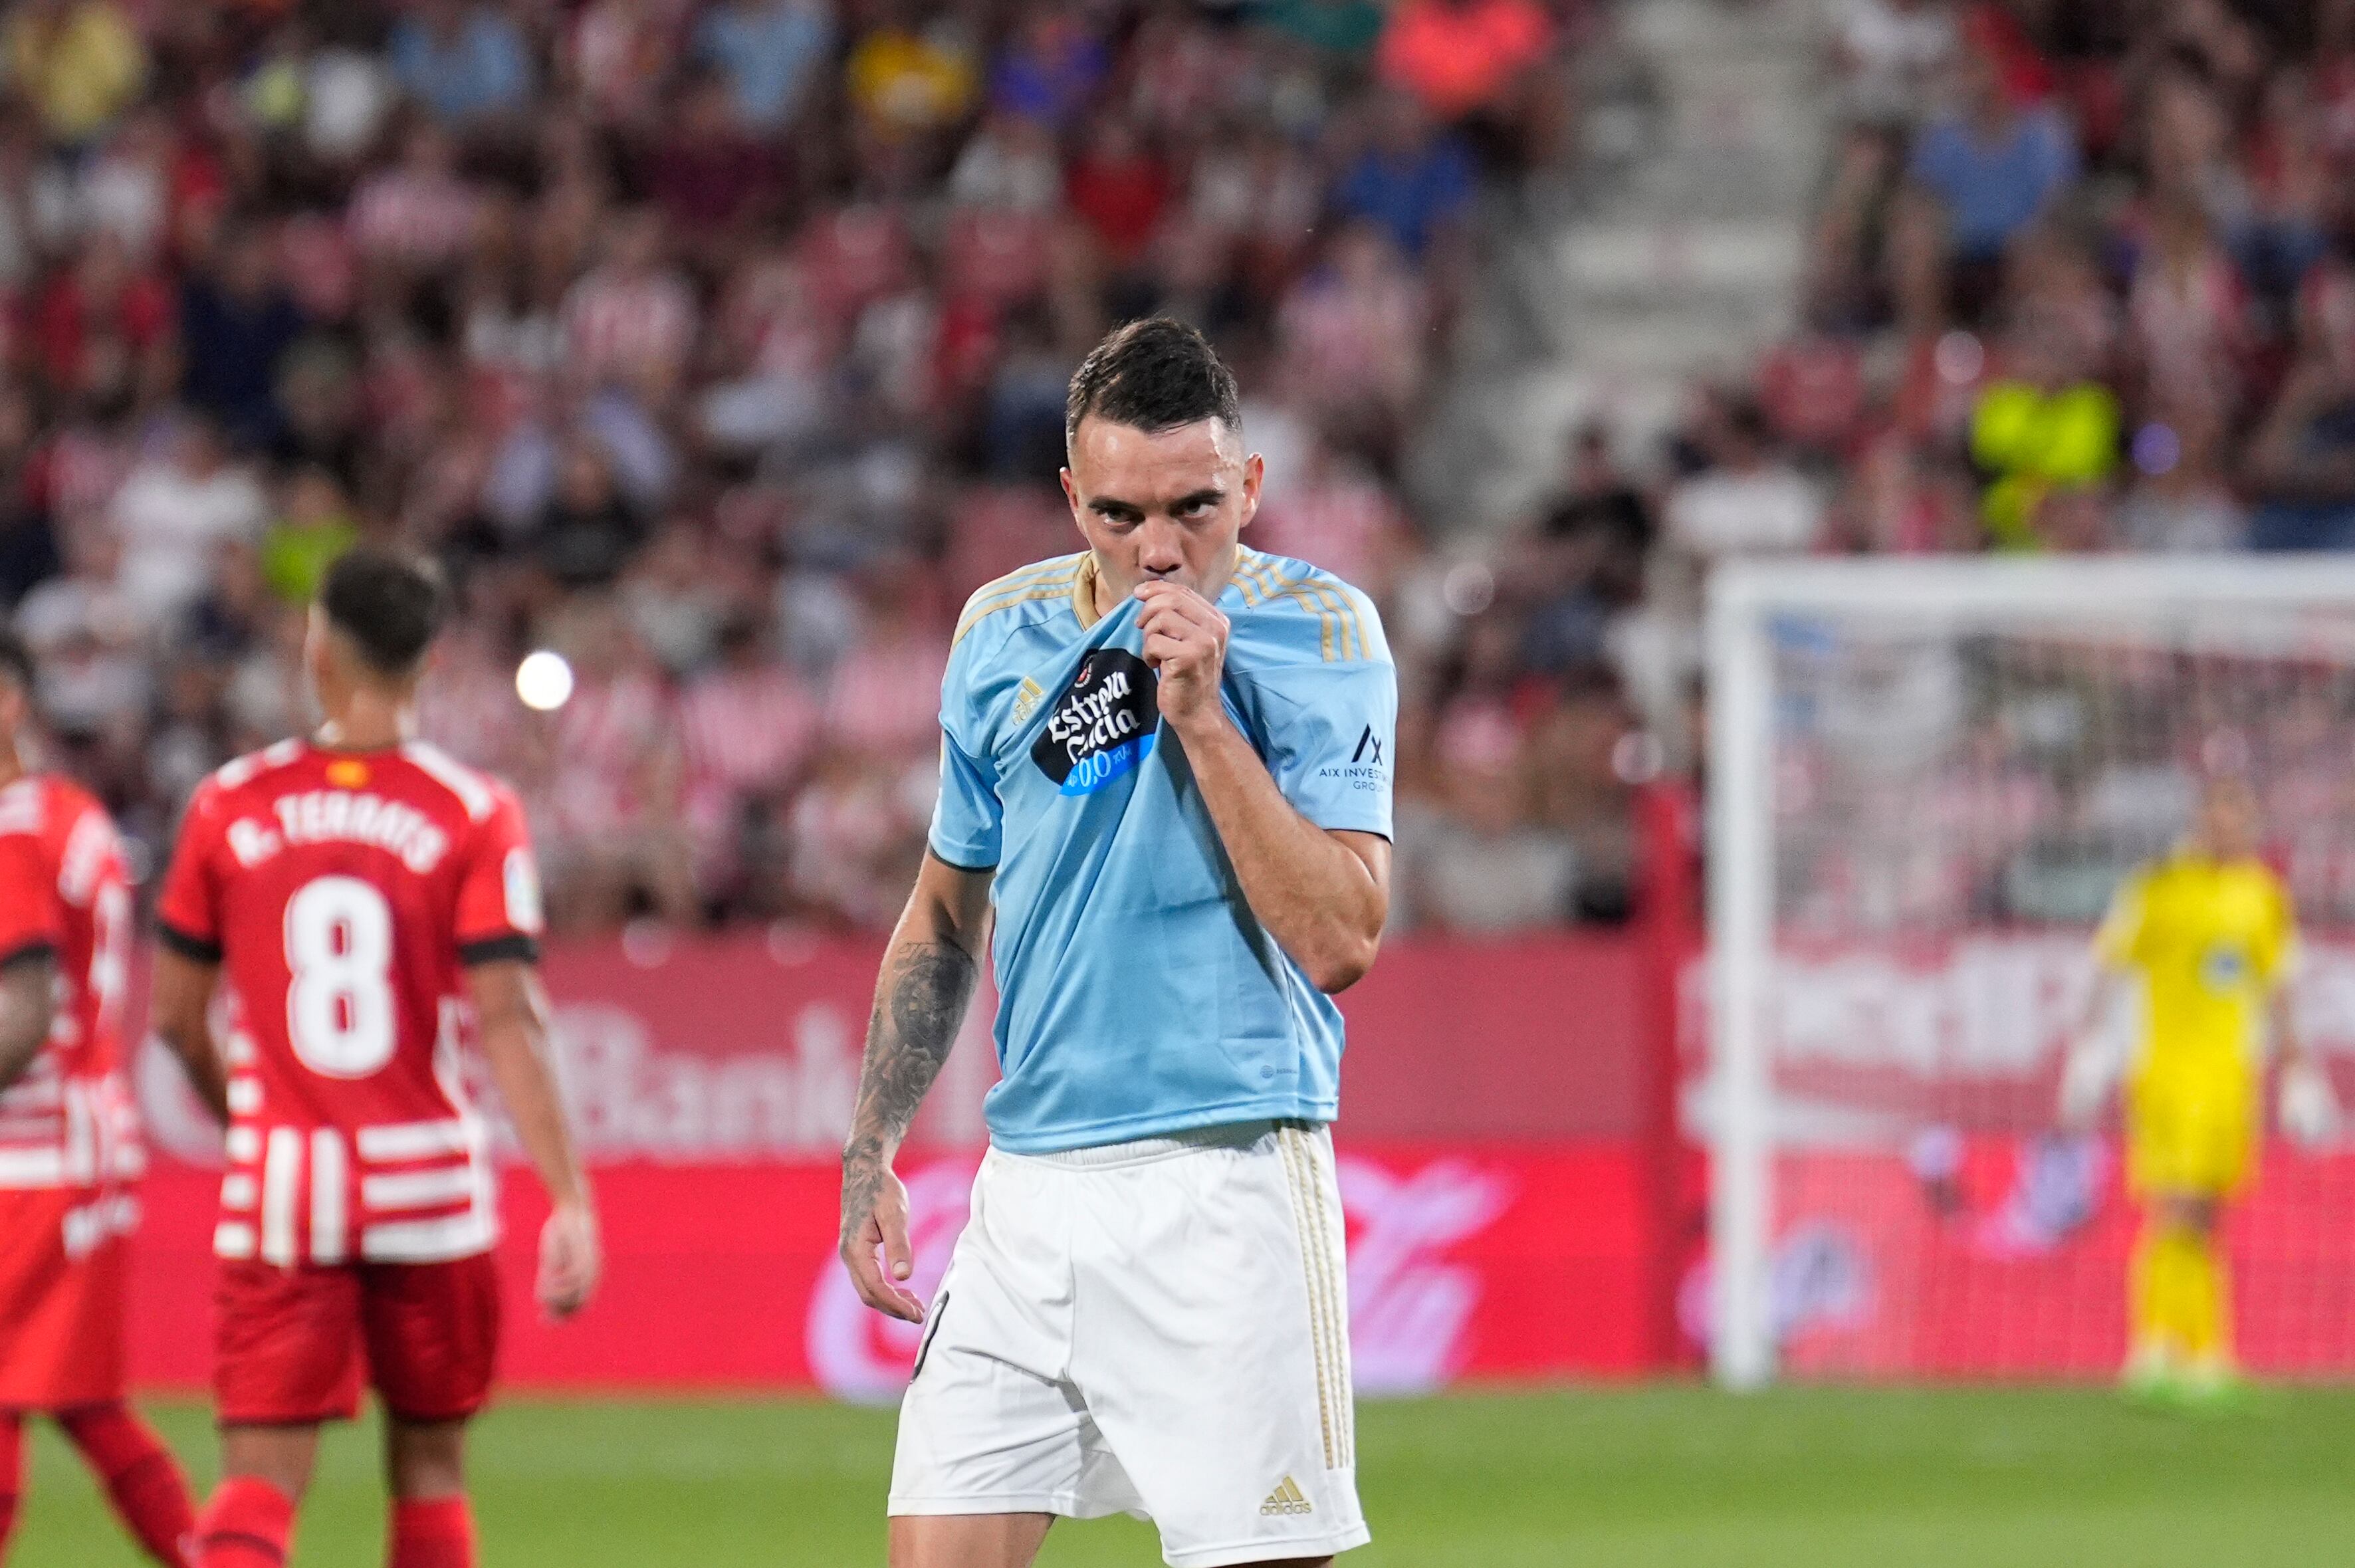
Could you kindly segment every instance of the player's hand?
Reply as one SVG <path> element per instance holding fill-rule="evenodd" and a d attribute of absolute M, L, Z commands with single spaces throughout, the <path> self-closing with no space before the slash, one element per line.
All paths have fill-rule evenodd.
<path fill-rule="evenodd" d="M 584 1203 L 559 1203 L 550 1214 L 541 1232 L 536 1296 L 544 1309 L 554 1318 L 570 1317 L 586 1306 L 594 1293 L 602 1274 L 602 1248 L 595 1215 Z"/>
<path fill-rule="evenodd" d="M 1157 674 L 1157 704 L 1162 716 L 1179 732 L 1224 713 L 1219 691 L 1231 625 L 1227 616 L 1193 590 L 1157 579 L 1140 584 L 1134 592 L 1143 606 L 1138 624 L 1144 635 L 1143 658 Z"/>
<path fill-rule="evenodd" d="M 2326 1072 L 2312 1059 L 2301 1058 L 2289 1061 L 2282 1071 L 2277 1091 L 2280 1125 L 2285 1135 L 2303 1147 L 2311 1148 L 2331 1142 L 2341 1130 L 2342 1114 Z"/>
<path fill-rule="evenodd" d="M 913 1274 L 906 1189 L 889 1166 L 877 1160 L 846 1163 L 840 1253 L 859 1296 L 871 1308 L 906 1321 L 921 1323 L 925 1317 L 923 1304 L 904 1286 Z"/>

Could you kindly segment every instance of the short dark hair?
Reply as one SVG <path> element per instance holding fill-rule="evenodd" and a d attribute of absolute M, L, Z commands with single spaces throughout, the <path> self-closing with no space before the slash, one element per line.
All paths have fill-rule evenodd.
<path fill-rule="evenodd" d="M 37 678 L 36 660 L 29 645 L 20 633 L 5 618 L 0 618 L 0 677 L 12 681 L 29 696 L 34 690 Z"/>
<path fill-rule="evenodd" d="M 1240 397 L 1235 377 L 1199 330 L 1168 316 L 1135 320 L 1113 330 L 1087 357 L 1071 379 L 1066 406 L 1066 441 L 1072 442 L 1083 419 L 1091 415 L 1154 434 L 1215 417 L 1238 432 L 1241 427 Z"/>
<path fill-rule="evenodd" d="M 318 599 L 331 626 L 348 639 L 366 665 L 380 675 L 400 678 L 414 672 L 447 615 L 448 596 L 442 572 L 432 561 L 407 551 L 380 546 L 359 545 L 346 552 L 326 570 Z"/>

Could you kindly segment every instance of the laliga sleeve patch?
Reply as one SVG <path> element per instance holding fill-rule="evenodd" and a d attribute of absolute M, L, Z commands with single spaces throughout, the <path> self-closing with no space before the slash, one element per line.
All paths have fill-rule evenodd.
<path fill-rule="evenodd" d="M 518 847 L 508 849 L 503 866 L 504 896 L 508 923 L 517 931 L 536 935 L 542 929 L 543 912 L 540 885 L 533 855 L 527 848 Z"/>
<path fill-rule="evenodd" d="M 1083 658 L 1071 684 L 1057 700 L 1031 752 L 1034 762 L 1068 796 L 1092 793 L 1131 771 L 1153 750 L 1158 723 L 1156 675 L 1139 656 L 1124 649 L 1102 648 Z"/>

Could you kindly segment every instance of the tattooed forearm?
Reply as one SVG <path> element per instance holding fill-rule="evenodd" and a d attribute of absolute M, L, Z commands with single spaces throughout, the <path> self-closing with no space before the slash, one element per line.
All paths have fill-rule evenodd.
<path fill-rule="evenodd" d="M 850 1136 L 844 1154 L 847 1167 L 885 1162 L 905 1134 L 922 1098 L 944 1063 L 962 1022 L 975 983 L 977 966 L 972 955 L 952 942 L 895 942 L 879 977 Z"/>

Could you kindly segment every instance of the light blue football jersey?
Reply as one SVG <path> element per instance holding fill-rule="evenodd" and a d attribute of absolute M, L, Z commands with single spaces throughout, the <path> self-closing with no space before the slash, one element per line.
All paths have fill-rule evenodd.
<path fill-rule="evenodd" d="M 963 869 L 995 868 L 993 962 L 999 999 L 994 1031 L 1002 1075 L 984 1106 L 994 1141 L 1012 1152 L 1050 1152 L 1263 1117 L 1331 1121 L 1337 1114 L 1343 1018 L 1253 917 L 1176 738 L 1162 729 L 1134 598 L 1093 619 L 1093 557 L 1084 551 L 1018 571 L 982 589 L 965 607 L 943 687 L 942 787 L 929 838 L 934 855 Z M 1319 827 L 1391 835 L 1396 675 L 1375 609 L 1362 593 L 1311 565 L 1246 549 L 1219 603 L 1232 624 L 1222 683 L 1225 706 L 1291 804 Z"/>

